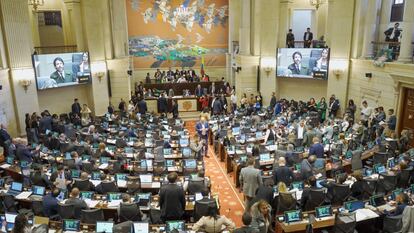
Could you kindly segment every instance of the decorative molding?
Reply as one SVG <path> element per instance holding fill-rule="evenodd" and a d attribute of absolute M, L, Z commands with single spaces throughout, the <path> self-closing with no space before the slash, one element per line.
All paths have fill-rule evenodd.
<path fill-rule="evenodd" d="M 360 92 L 361 100 L 369 100 L 375 102 L 377 105 L 378 103 L 382 93 L 382 91 L 378 91 L 377 89 L 365 87 L 360 87 Z"/>

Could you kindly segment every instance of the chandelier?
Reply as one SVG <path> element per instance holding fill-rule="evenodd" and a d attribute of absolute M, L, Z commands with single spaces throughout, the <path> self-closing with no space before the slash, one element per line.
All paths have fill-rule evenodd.
<path fill-rule="evenodd" d="M 33 11 L 35 11 L 36 13 L 38 6 L 43 6 L 45 1 L 46 0 L 28 0 L 28 4 L 33 6 Z"/>
<path fill-rule="evenodd" d="M 315 7 L 316 9 L 317 11 L 320 6 L 321 5 L 325 3 L 325 0 L 309 0 L 310 4 L 311 5 Z"/>

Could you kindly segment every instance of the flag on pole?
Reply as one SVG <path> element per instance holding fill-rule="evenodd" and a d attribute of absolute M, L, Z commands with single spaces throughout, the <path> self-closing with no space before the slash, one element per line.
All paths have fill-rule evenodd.
<path fill-rule="evenodd" d="M 202 54 L 201 59 L 201 67 L 200 72 L 201 76 L 204 76 L 205 73 L 204 68 L 204 57 Z"/>

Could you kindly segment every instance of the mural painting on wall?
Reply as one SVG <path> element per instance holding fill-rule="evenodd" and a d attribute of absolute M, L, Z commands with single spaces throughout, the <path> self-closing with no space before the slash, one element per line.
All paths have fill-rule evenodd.
<path fill-rule="evenodd" d="M 228 50 L 228 0 L 126 0 L 127 4 L 128 35 L 129 37 L 129 53 L 134 59 L 134 68 L 182 67 L 186 67 L 201 66 L 202 59 L 205 66 L 211 66 L 222 67 L 226 66 L 226 54 Z"/>

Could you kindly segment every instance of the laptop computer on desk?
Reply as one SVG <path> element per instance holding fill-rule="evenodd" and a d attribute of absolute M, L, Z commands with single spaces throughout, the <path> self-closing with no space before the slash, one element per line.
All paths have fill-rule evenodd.
<path fill-rule="evenodd" d="M 41 186 L 37 186 L 35 184 L 32 188 L 32 196 L 31 194 L 30 199 L 35 200 L 40 200 L 38 201 L 42 200 L 45 193 L 45 187 Z"/>
<path fill-rule="evenodd" d="M 65 233 L 80 232 L 80 220 L 68 219 L 64 219 L 63 222 L 63 232 Z"/>
<path fill-rule="evenodd" d="M 7 194 L 11 195 L 16 196 L 22 192 L 23 190 L 23 184 L 18 182 L 12 182 L 12 183 L 8 191 L 7 190 Z"/>

